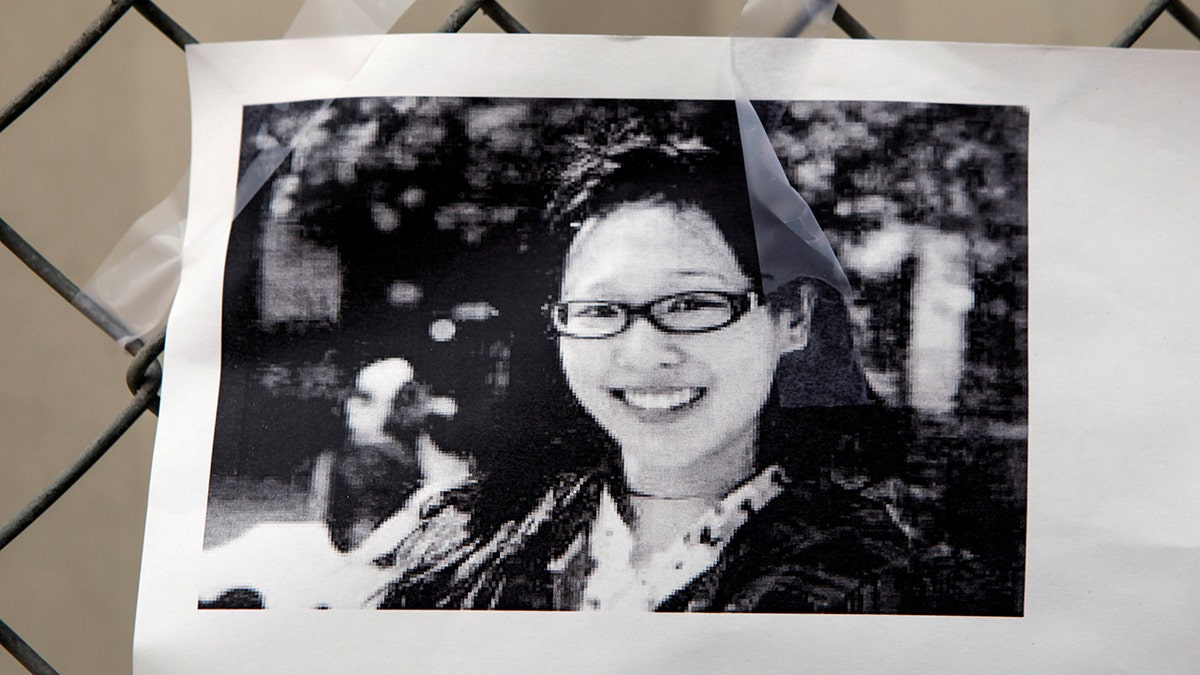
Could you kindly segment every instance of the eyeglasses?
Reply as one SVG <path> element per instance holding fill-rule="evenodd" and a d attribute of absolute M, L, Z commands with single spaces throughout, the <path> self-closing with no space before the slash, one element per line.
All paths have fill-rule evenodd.
<path fill-rule="evenodd" d="M 590 339 L 607 338 L 625 331 L 637 317 L 643 317 L 659 331 L 676 334 L 699 333 L 717 330 L 733 323 L 755 307 L 758 294 L 753 291 L 737 293 L 706 291 L 690 291 L 665 296 L 640 304 L 605 301 L 566 301 L 548 305 L 555 331 L 561 336 Z"/>

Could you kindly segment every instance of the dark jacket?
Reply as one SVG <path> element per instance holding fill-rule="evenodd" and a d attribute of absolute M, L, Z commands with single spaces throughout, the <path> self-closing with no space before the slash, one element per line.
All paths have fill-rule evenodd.
<path fill-rule="evenodd" d="M 885 506 L 831 481 L 817 479 L 793 483 L 736 531 L 714 565 L 661 603 L 657 611 L 891 613 L 903 612 L 913 547 Z M 582 476 L 564 475 L 523 521 L 505 523 L 494 536 L 434 547 L 446 554 L 439 560 L 413 561 L 385 599 L 382 608 L 435 608 L 540 610 L 576 608 L 589 570 L 586 561 L 565 568 L 555 564 L 573 542 L 590 530 L 607 478 L 598 472 Z"/>

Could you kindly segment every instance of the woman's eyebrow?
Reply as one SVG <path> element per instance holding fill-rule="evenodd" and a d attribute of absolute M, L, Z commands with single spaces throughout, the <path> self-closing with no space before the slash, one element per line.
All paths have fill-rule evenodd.
<path fill-rule="evenodd" d="M 730 276 L 709 270 L 687 269 L 681 269 L 679 270 L 671 270 L 670 273 L 676 275 L 686 277 L 707 277 L 719 280 L 725 282 L 730 281 Z"/>
<path fill-rule="evenodd" d="M 578 299 L 606 299 L 619 300 L 624 298 L 628 293 L 619 280 L 605 279 L 585 284 L 581 287 L 573 288 L 570 295 Z M 743 281 L 740 277 L 735 278 L 728 275 L 710 270 L 693 268 L 665 269 L 664 274 L 670 277 L 677 277 L 689 280 L 695 279 L 711 281 L 721 284 L 737 284 Z M 701 290 L 699 289 L 683 289 L 687 290 Z M 669 288 L 665 292 L 672 292 Z"/>

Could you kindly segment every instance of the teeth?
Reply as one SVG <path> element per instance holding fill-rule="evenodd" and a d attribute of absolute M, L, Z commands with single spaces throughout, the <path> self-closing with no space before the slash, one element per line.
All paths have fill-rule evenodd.
<path fill-rule="evenodd" d="M 687 387 L 689 388 L 644 390 L 624 390 L 620 396 L 627 404 L 633 407 L 652 410 L 666 410 L 681 407 L 698 399 L 703 394 L 703 389 L 698 387 Z"/>

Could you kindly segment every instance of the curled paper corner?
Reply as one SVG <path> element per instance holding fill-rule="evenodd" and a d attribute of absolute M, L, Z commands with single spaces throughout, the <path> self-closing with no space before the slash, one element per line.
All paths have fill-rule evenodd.
<path fill-rule="evenodd" d="M 771 145 L 765 129 L 740 85 L 736 104 L 746 177 L 760 259 L 760 267 L 767 276 L 764 283 L 772 288 L 799 277 L 818 278 L 836 289 L 845 297 L 849 297 L 851 290 L 848 280 L 829 242 L 806 201 L 788 181 L 783 168 Z"/>
<path fill-rule="evenodd" d="M 827 28 L 838 3 L 831 0 L 747 0 L 730 38 L 730 65 L 737 116 L 761 267 L 767 292 L 798 277 L 817 278 L 838 290 L 845 297 L 849 297 L 851 289 L 847 278 L 815 216 L 803 197 L 790 183 L 758 113 L 754 108 L 737 57 L 739 38 L 759 36 L 797 37 L 821 35 Z"/>

